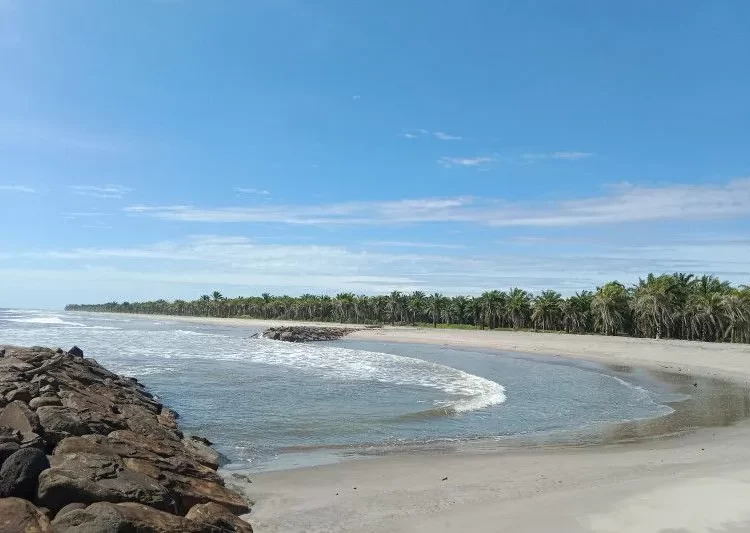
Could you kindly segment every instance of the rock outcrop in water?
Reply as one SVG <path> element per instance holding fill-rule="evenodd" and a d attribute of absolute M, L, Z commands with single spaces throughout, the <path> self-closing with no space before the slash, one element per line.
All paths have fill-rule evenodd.
<path fill-rule="evenodd" d="M 0 346 L 0 533 L 13 532 L 103 533 L 113 531 L 136 531 L 144 533 L 207 533 L 252 532 L 250 525 L 235 516 L 249 511 L 248 504 L 240 494 L 227 488 L 217 472 L 219 457 L 205 438 L 184 436 L 177 425 L 177 414 L 165 407 L 135 379 L 119 376 L 107 370 L 92 359 L 85 359 L 77 346 L 67 352 L 38 347 L 28 348 Z"/>
<path fill-rule="evenodd" d="M 266 329 L 260 336 L 264 338 L 289 342 L 303 342 L 330 341 L 339 339 L 353 332 L 365 329 L 370 329 L 378 326 L 356 327 L 344 327 L 312 326 L 283 326 L 281 327 L 274 327 Z"/>

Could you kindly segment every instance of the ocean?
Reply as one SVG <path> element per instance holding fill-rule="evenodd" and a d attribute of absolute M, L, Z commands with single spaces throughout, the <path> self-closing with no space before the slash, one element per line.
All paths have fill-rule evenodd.
<path fill-rule="evenodd" d="M 163 402 L 180 413 L 183 431 L 208 437 L 225 458 L 227 469 L 257 471 L 313 465 L 422 446 L 444 446 L 470 442 L 503 442 L 508 439 L 564 439 L 565 434 L 592 434 L 615 423 L 664 417 L 674 411 L 667 403 L 681 399 L 681 395 L 645 371 L 584 363 L 571 364 L 558 358 L 452 349 L 438 346 L 369 342 L 345 339 L 328 343 L 298 344 L 251 338 L 259 330 L 248 327 L 221 326 L 130 316 L 35 310 L 1 309 L 0 314 L 0 344 L 35 345 L 68 348 L 76 345 L 112 371 L 137 378 Z"/>

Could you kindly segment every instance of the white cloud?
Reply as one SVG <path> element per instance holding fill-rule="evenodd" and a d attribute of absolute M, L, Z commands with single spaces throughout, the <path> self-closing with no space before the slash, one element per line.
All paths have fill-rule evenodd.
<path fill-rule="evenodd" d="M 437 163 L 446 168 L 450 168 L 458 166 L 469 167 L 481 167 L 486 165 L 495 161 L 495 157 L 487 156 L 481 156 L 477 157 L 441 157 Z"/>
<path fill-rule="evenodd" d="M 433 131 L 433 136 L 440 140 L 448 141 L 453 140 L 462 140 L 462 137 L 449 134 L 444 132 L 438 131 L 434 132 Z"/>
<path fill-rule="evenodd" d="M 32 194 L 38 192 L 33 188 L 28 186 L 11 184 L 7 184 L 5 185 L 0 185 L 0 191 L 16 192 Z"/>
<path fill-rule="evenodd" d="M 566 227 L 641 222 L 659 220 L 713 220 L 750 217 L 750 178 L 741 178 L 723 184 L 640 186 L 623 183 L 609 188 L 606 194 L 576 199 L 548 201 L 509 202 L 501 199 L 468 197 L 407 199 L 381 202 L 349 202 L 313 205 L 268 205 L 249 207 L 146 206 L 137 205 L 124 208 L 129 214 L 179 221 L 204 222 L 264 222 L 307 225 L 393 225 L 438 222 L 467 223 L 490 226 Z"/>
<path fill-rule="evenodd" d="M 235 191 L 242 194 L 256 195 L 267 196 L 271 194 L 268 190 L 264 190 L 253 188 L 243 188 L 239 187 L 234 189 Z"/>
<path fill-rule="evenodd" d="M 595 154 L 590 152 L 572 151 L 555 151 L 557 152 L 545 153 L 527 153 L 521 154 L 521 158 L 527 162 L 540 160 L 551 159 L 574 161 L 593 157 Z"/>
<path fill-rule="evenodd" d="M 467 248 L 463 245 L 455 244 L 438 243 L 407 241 L 368 241 L 367 244 L 372 246 L 381 247 L 411 248 L 438 249 L 462 249 Z"/>
<path fill-rule="evenodd" d="M 126 193 L 131 192 L 130 188 L 120 185 L 90 186 L 92 185 L 77 185 L 75 186 L 70 186 L 71 191 L 76 195 L 87 196 L 106 199 L 122 199 Z"/>
<path fill-rule="evenodd" d="M 293 294 L 349 291 L 372 294 L 392 291 L 438 290 L 447 294 L 477 294 L 489 289 L 507 289 L 516 285 L 536 292 L 551 287 L 567 294 L 583 289 L 591 289 L 614 278 L 630 284 L 648 272 L 685 271 L 720 274 L 725 278 L 739 282 L 747 279 L 747 265 L 750 261 L 750 243 L 665 244 L 657 246 L 610 246 L 573 253 L 550 252 L 546 247 L 535 247 L 530 254 L 484 247 L 480 255 L 446 249 L 437 254 L 420 254 L 409 251 L 380 253 L 364 248 L 321 245 L 258 244 L 247 238 L 208 235 L 131 247 L 91 248 L 19 253 L 0 252 L 0 290 L 24 288 L 19 293 L 19 301 L 35 292 L 67 299 L 59 302 L 170 297 L 194 298 L 200 293 L 216 289 L 230 295 L 260 294 L 265 291 Z"/>
<path fill-rule="evenodd" d="M 431 136 L 437 139 L 444 141 L 451 141 L 462 140 L 463 137 L 454 135 L 441 131 L 435 131 L 431 132 L 425 129 L 414 129 L 410 130 L 407 130 L 402 134 L 404 138 L 411 139 L 415 139 L 420 137 Z"/>

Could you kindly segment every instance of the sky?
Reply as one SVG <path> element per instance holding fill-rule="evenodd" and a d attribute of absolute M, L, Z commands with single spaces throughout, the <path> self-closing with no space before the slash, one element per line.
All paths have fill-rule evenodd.
<path fill-rule="evenodd" d="M 195 297 L 217 289 L 226 295 L 415 291 L 469 294 L 518 286 L 535 292 L 550 287 L 568 295 L 616 278 L 630 284 L 645 274 L 680 271 L 714 274 L 737 283 L 750 283 L 750 5 L 749 1 L 637 0 L 627 2 L 458 0 L 221 0 L 0 0 L 0 307 L 60 307 L 72 303 Z"/>

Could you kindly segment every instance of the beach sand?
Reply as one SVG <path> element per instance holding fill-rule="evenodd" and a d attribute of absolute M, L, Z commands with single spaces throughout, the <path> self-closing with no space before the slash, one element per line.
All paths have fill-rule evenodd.
<path fill-rule="evenodd" d="M 734 426 L 697 429 L 682 436 L 598 446 L 562 446 L 502 448 L 493 451 L 427 452 L 392 455 L 323 466 L 254 474 L 248 492 L 256 502 L 250 518 L 257 533 L 276 532 L 463 532 L 709 533 L 750 531 L 750 422 L 741 422 Z M 541 333 L 399 328 L 386 328 L 353 333 L 354 338 L 387 342 L 431 343 L 456 347 L 479 348 L 541 354 L 652 368 L 678 373 L 726 378 L 742 383 L 750 382 L 750 346 Z M 228 325 L 264 327 L 276 322 L 235 320 L 193 319 L 197 322 L 220 322 Z"/>

